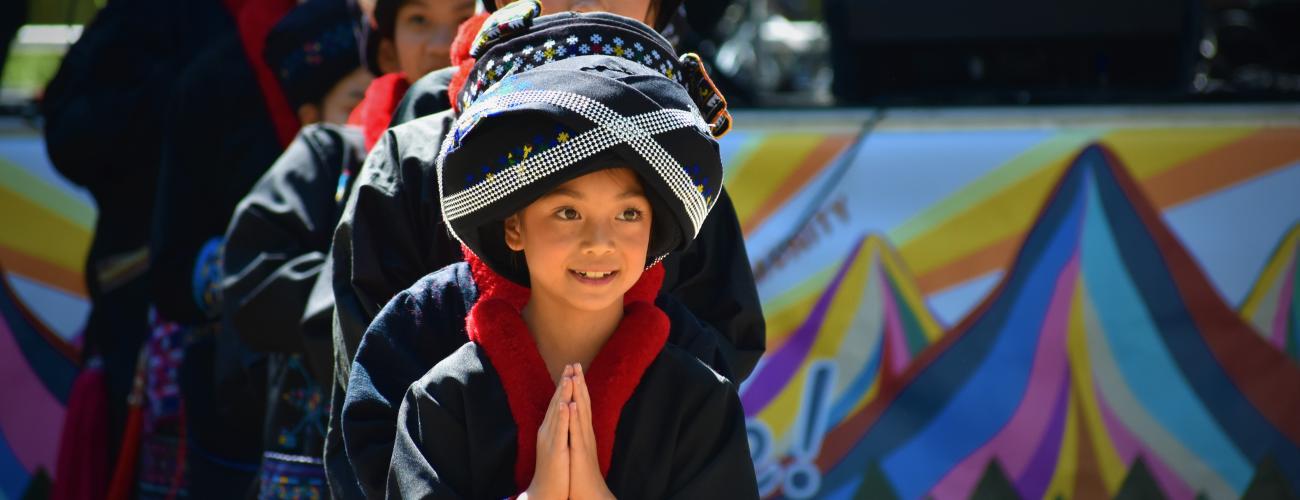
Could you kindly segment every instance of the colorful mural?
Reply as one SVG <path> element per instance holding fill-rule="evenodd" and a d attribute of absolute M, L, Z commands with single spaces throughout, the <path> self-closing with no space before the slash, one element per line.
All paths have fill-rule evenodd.
<path fill-rule="evenodd" d="M 1248 118 L 1235 110 L 1184 117 L 1031 115 L 1000 119 L 935 116 L 865 120 L 859 136 L 816 169 L 750 152 L 783 130 L 757 124 L 722 149 L 734 171 L 727 181 L 738 206 L 777 206 L 740 214 L 768 320 L 768 354 L 742 389 L 761 489 L 767 497 L 844 498 L 1113 497 L 1141 492 L 1172 498 L 1239 498 L 1249 491 L 1300 492 L 1300 464 L 1296 460 L 1300 398 L 1300 367 L 1282 355 L 1287 336 L 1255 327 L 1262 319 L 1289 329 L 1300 196 L 1300 125 Z M 846 285 L 864 236 L 896 257 L 894 269 L 882 273 L 918 298 L 901 309 L 933 320 L 942 333 L 907 348 L 911 362 L 901 374 L 878 366 L 884 344 L 866 321 L 843 330 L 823 326 L 835 305 L 867 295 Z M 1055 237 L 1054 261 L 1040 255 Z M 862 316 L 884 306 L 862 302 Z M 757 176 L 780 189 L 759 190 Z M 825 140 L 854 133 L 830 129 Z M 1072 215 L 1046 219 L 1072 205 Z"/>
<path fill-rule="evenodd" d="M 0 227 L 5 228 L 0 233 L 0 381 L 0 401 L 5 401 L 0 413 L 0 497 L 21 498 L 33 478 L 39 475 L 53 476 L 65 406 L 77 370 L 78 344 L 88 308 L 81 274 L 95 212 L 89 196 L 64 181 L 49 165 L 42 143 L 31 134 L 20 136 L 0 135 Z"/>

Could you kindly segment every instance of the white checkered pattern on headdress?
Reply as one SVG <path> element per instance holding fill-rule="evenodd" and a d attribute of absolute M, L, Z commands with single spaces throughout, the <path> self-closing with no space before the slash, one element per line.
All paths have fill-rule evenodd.
<path fill-rule="evenodd" d="M 452 221 L 475 212 L 567 166 L 574 164 L 616 145 L 628 144 L 648 162 L 683 205 L 697 235 L 716 198 L 707 201 L 682 166 L 654 139 L 655 135 L 692 126 L 707 137 L 711 133 L 698 112 L 692 110 L 664 109 L 631 116 L 623 116 L 595 99 L 569 92 L 546 90 L 521 90 L 482 97 L 463 113 L 454 125 L 452 136 L 443 141 L 437 172 L 443 214 L 449 228 L 454 228 Z M 494 174 L 489 178 L 456 193 L 446 193 L 442 164 L 464 129 L 471 127 L 478 118 L 525 104 L 539 102 L 554 105 L 580 115 L 593 123 L 595 127 L 569 140 Z"/>

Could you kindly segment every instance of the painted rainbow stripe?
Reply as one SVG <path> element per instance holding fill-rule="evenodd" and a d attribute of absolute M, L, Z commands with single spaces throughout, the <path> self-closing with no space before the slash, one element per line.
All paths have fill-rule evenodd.
<path fill-rule="evenodd" d="M 8 270 L 78 297 L 87 297 L 83 278 L 84 262 L 91 240 L 91 231 L 94 221 L 94 208 L 74 198 L 58 187 L 42 180 L 24 169 L 0 158 L 0 226 L 6 229 L 0 233 L 0 261 Z"/>
<path fill-rule="evenodd" d="M 929 312 L 896 253 L 877 234 L 862 238 L 841 262 L 834 277 L 821 292 L 801 325 L 782 335 L 779 344 L 772 344 L 760 365 L 742 388 L 740 397 L 750 419 L 750 430 L 762 441 L 756 461 L 773 466 L 793 456 L 811 461 L 817 451 L 810 429 L 841 420 L 864 407 L 909 364 L 915 355 L 939 337 L 942 330 Z M 810 384 L 823 388 L 824 411 L 811 420 L 805 412 L 795 411 L 808 406 L 799 402 L 810 397 Z M 813 372 L 821 373 L 826 381 L 814 384 Z"/>
<path fill-rule="evenodd" d="M 1300 399 L 1300 369 L 1251 330 L 1220 298 L 1161 218 L 1147 194 L 1106 147 L 1089 147 L 1079 154 L 1052 191 L 1011 268 L 993 294 L 950 333 L 918 355 L 896 385 L 888 387 L 864 408 L 833 424 L 816 463 L 822 473 L 819 497 L 846 498 L 866 487 L 889 487 L 901 497 L 966 498 L 990 484 L 1003 484 L 1022 497 L 1112 497 L 1138 483 L 1172 498 L 1237 498 L 1255 481 L 1280 480 L 1292 491 L 1300 490 Z M 1274 461 L 1281 474 L 1256 477 L 1257 464 Z M 1006 481 L 985 481 L 994 475 Z"/>
<path fill-rule="evenodd" d="M 1276 348 L 1287 353 L 1292 359 L 1300 361 L 1300 306 L 1300 296 L 1296 292 L 1296 286 L 1300 272 L 1297 262 L 1300 255 L 1300 224 L 1296 224 L 1284 237 L 1265 266 L 1243 305 L 1241 314 L 1244 319 L 1254 325 L 1258 332 Z"/>

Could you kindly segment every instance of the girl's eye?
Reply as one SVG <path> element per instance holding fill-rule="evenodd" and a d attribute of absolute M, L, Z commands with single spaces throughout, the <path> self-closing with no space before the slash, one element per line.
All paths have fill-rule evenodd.
<path fill-rule="evenodd" d="M 632 208 L 628 208 L 621 213 L 618 218 L 619 220 L 628 221 L 637 221 L 641 219 L 643 215 L 642 211 Z"/>
<path fill-rule="evenodd" d="M 428 19 L 423 15 L 419 14 L 415 14 L 407 18 L 407 22 L 419 26 L 423 26 L 428 24 Z"/>
<path fill-rule="evenodd" d="M 556 210 L 556 216 L 563 220 L 576 220 L 580 218 L 580 215 L 576 209 L 570 207 L 567 207 Z"/>

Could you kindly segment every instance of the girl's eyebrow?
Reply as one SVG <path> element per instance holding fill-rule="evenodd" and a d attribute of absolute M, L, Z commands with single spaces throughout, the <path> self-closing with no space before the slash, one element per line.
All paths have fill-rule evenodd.
<path fill-rule="evenodd" d="M 585 199 L 585 196 L 580 192 L 567 188 L 559 187 L 542 196 L 542 198 L 547 198 L 555 196 L 565 196 L 580 200 Z M 618 195 L 618 199 L 624 199 L 636 197 L 644 197 L 644 193 L 638 189 L 630 189 Z"/>

